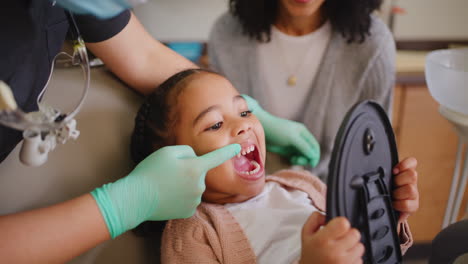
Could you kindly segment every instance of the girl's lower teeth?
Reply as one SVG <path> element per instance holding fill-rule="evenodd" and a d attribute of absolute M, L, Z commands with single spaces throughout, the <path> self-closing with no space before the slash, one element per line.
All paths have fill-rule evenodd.
<path fill-rule="evenodd" d="M 243 174 L 248 175 L 253 175 L 257 173 L 260 169 L 260 167 L 259 163 L 254 160 L 253 161 L 252 159 L 251 164 L 255 166 L 253 170 L 249 171 L 240 172 Z"/>

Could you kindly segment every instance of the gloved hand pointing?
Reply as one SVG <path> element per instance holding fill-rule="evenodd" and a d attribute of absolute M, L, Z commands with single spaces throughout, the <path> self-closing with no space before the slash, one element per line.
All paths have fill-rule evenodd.
<path fill-rule="evenodd" d="M 236 155 L 240 152 L 241 148 L 239 144 L 232 144 L 198 157 L 190 146 L 172 146 L 162 148 L 150 155 L 137 165 L 129 175 L 113 183 L 106 184 L 96 189 L 91 193 L 95 199 L 105 220 L 112 238 L 117 236 L 145 221 L 152 220 L 165 220 L 190 217 L 195 211 L 201 200 L 201 196 L 205 189 L 205 177 L 208 170 L 218 166 Z"/>
<path fill-rule="evenodd" d="M 288 158 L 293 165 L 308 165 L 315 167 L 318 163 L 320 156 L 320 146 L 314 137 L 304 125 L 294 121 L 283 119 L 272 115 L 260 107 L 257 101 L 247 95 L 243 94 L 243 98 L 247 101 L 248 106 L 262 123 L 265 133 L 266 138 L 267 150 L 271 152 L 277 153 Z"/>

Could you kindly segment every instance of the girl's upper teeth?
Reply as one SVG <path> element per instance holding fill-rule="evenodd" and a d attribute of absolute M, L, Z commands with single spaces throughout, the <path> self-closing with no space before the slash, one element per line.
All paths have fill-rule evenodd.
<path fill-rule="evenodd" d="M 241 155 L 243 156 L 255 150 L 255 146 L 253 145 L 250 146 L 245 148 L 241 150 L 241 152 L 237 154 L 238 159 Z"/>
<path fill-rule="evenodd" d="M 240 154 L 243 155 L 245 155 L 251 152 L 256 148 L 254 147 L 256 146 L 252 145 L 248 147 L 246 147 L 246 148 L 242 150 Z M 240 156 L 239 153 L 238 156 Z"/>

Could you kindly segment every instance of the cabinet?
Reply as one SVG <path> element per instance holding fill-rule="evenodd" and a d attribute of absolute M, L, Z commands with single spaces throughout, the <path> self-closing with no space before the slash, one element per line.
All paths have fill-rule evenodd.
<path fill-rule="evenodd" d="M 416 243 L 429 243 L 441 229 L 455 164 L 458 137 L 452 125 L 438 113 L 439 104 L 431 96 L 426 86 L 422 84 L 400 84 L 395 87 L 395 95 L 393 117 L 392 121 L 396 136 L 400 159 L 409 156 L 417 157 L 419 178 L 420 206 L 419 211 L 409 218 L 411 229 Z M 466 194 L 461 208 L 463 212 L 466 205 Z"/>

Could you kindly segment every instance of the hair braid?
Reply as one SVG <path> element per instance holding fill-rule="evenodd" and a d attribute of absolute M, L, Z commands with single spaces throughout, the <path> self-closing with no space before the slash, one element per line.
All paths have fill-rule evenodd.
<path fill-rule="evenodd" d="M 145 133 L 146 121 L 148 116 L 150 112 L 150 105 L 148 102 L 144 102 L 140 108 L 135 118 L 135 125 L 131 140 L 131 156 L 133 161 L 137 163 L 142 160 L 147 156 L 147 148 L 145 142 Z"/>

